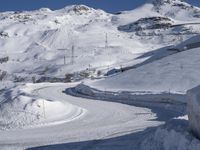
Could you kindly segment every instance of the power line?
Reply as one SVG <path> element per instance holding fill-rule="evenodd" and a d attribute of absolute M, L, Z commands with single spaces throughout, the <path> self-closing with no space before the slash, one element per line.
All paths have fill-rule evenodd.
<path fill-rule="evenodd" d="M 71 59 L 70 63 L 73 64 L 75 63 L 75 58 L 78 56 L 75 56 L 75 47 L 76 46 L 72 45 L 71 50 L 71 55 L 69 56 L 68 57 L 67 50 L 70 50 L 67 48 L 59 49 L 57 50 L 61 50 L 65 51 L 65 53 L 63 57 L 64 59 L 64 65 L 68 64 L 66 62 L 67 57 L 68 58 L 72 58 Z"/>

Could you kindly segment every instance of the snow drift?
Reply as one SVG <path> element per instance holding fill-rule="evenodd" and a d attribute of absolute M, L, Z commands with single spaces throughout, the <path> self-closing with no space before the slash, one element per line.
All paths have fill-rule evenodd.
<path fill-rule="evenodd" d="M 81 114 L 81 112 L 84 110 L 80 108 L 69 103 L 62 101 L 56 101 L 48 99 L 38 97 L 38 94 L 36 97 L 37 91 L 38 85 L 30 84 L 25 84 L 27 85 L 18 86 L 14 88 L 10 91 L 5 92 L 4 97 L 4 101 L 0 101 L 0 130 L 4 130 L 20 128 L 25 128 L 35 126 L 41 126 L 55 124 L 72 121 L 76 117 Z M 40 83 L 39 87 L 43 85 L 41 84 Z"/>
<path fill-rule="evenodd" d="M 187 92 L 188 98 L 188 104 L 187 102 L 188 109 L 188 113 L 189 121 L 191 128 L 191 129 L 195 135 L 199 137 L 200 139 L 200 125 L 199 127 L 200 123 L 200 86 L 198 86 L 192 89 Z"/>

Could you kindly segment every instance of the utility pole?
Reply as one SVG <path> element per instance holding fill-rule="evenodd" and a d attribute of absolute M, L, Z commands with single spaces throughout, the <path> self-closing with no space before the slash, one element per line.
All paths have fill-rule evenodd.
<path fill-rule="evenodd" d="M 88 66 L 88 70 L 90 73 L 91 69 L 91 64 L 89 64 Z"/>
<path fill-rule="evenodd" d="M 67 52 L 67 49 L 65 48 L 61 49 L 57 49 L 63 51 L 65 52 L 63 53 L 65 53 L 63 57 L 64 59 L 64 65 L 66 65 Z"/>
<path fill-rule="evenodd" d="M 66 65 L 66 58 L 64 54 L 64 65 Z"/>
<path fill-rule="evenodd" d="M 108 41 L 108 33 L 106 31 L 105 38 L 105 50 L 107 50 L 109 62 L 111 62 L 111 55 L 109 51 L 108 50 L 109 46 Z M 108 64 L 108 69 L 109 71 L 110 67 Z"/>
<path fill-rule="evenodd" d="M 68 64 L 66 62 L 67 57 L 68 58 L 71 58 L 71 62 L 69 63 L 74 64 L 75 60 L 75 56 L 76 58 L 75 53 L 75 47 L 76 46 L 72 45 L 71 50 L 71 56 L 67 56 L 67 50 L 70 50 L 66 48 L 61 49 L 57 49 L 60 50 L 65 51 L 64 58 L 64 65 Z"/>
<path fill-rule="evenodd" d="M 46 117 L 45 106 L 45 102 L 43 98 L 43 113 L 45 119 Z"/>
<path fill-rule="evenodd" d="M 71 64 L 74 64 L 74 57 L 75 59 L 74 52 L 74 45 L 72 45 L 71 54 Z"/>
<path fill-rule="evenodd" d="M 109 47 L 108 46 L 108 34 L 106 32 L 105 39 L 105 48 Z"/>

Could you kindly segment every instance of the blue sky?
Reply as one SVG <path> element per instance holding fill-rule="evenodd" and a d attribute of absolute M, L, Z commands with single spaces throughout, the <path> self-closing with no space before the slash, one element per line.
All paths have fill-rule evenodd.
<path fill-rule="evenodd" d="M 109 12 L 115 12 L 125 10 L 129 10 L 139 6 L 139 5 L 143 4 L 146 0 L 1 0 L 0 6 L 0 10 L 1 12 L 4 11 L 15 10 L 13 11 L 22 10 L 31 10 L 38 9 L 42 7 L 47 7 L 53 9 L 59 9 L 65 7 L 66 5 L 77 4 L 84 4 L 95 8 L 99 8 Z M 198 0 L 185 0 L 193 5 L 200 6 L 200 1 Z"/>

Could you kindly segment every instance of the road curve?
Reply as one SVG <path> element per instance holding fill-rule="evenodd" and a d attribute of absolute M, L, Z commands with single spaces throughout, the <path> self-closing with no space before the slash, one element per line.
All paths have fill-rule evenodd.
<path fill-rule="evenodd" d="M 116 137 L 144 130 L 148 127 L 158 126 L 162 123 L 158 121 L 152 121 L 156 118 L 156 114 L 152 113 L 150 109 L 131 106 L 117 103 L 101 101 L 75 97 L 62 93 L 65 89 L 76 85 L 74 84 L 45 84 L 44 87 L 36 89 L 38 94 L 37 96 L 41 98 L 48 99 L 56 101 L 66 101 L 87 111 L 87 112 L 75 119 L 69 122 L 65 122 L 58 124 L 54 124 L 47 126 L 34 127 L 27 129 L 22 129 L 6 131 L 0 131 L 0 149 L 24 149 L 32 147 L 37 147 L 47 145 L 66 143 L 85 141 L 95 140 L 100 139 L 107 139 L 112 137 Z"/>

